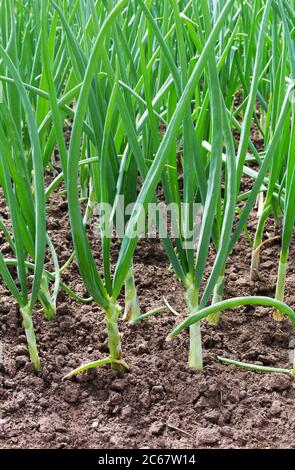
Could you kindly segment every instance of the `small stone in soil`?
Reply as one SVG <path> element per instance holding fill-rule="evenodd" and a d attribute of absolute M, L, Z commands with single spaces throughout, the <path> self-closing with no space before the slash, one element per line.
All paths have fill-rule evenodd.
<path fill-rule="evenodd" d="M 47 434 L 42 434 L 42 440 L 47 443 L 52 442 L 55 438 L 55 433 L 45 433 Z"/>
<path fill-rule="evenodd" d="M 28 362 L 24 365 L 23 370 L 26 374 L 34 374 L 35 370 L 34 372 L 34 367 L 32 363 L 30 361 L 29 363 L 29 359 L 27 360 Z"/>
<path fill-rule="evenodd" d="M 210 411 L 204 415 L 204 418 L 208 421 L 214 424 L 218 424 L 217 423 L 219 419 L 219 414 L 218 412 L 213 410 L 214 411 Z"/>
<path fill-rule="evenodd" d="M 262 386 L 265 390 L 272 391 L 277 391 L 281 392 L 287 390 L 291 387 L 291 384 L 289 378 L 282 376 L 276 375 L 278 376 L 272 375 L 274 376 L 270 376 L 264 377 L 264 378 L 262 382 Z"/>
<path fill-rule="evenodd" d="M 111 390 L 118 392 L 122 392 L 127 388 L 128 384 L 126 380 L 124 379 L 117 379 L 119 380 L 115 380 L 111 385 Z"/>
<path fill-rule="evenodd" d="M 74 319 L 68 316 L 66 317 L 61 317 L 59 323 L 60 330 L 64 332 L 70 331 L 73 329 L 74 325 Z"/>
<path fill-rule="evenodd" d="M 117 447 L 118 445 L 118 438 L 115 436 L 111 436 L 109 439 L 110 444 Z"/>
<path fill-rule="evenodd" d="M 229 395 L 228 397 L 230 402 L 233 403 L 239 403 L 240 399 L 240 394 L 239 390 L 232 390 Z"/>
<path fill-rule="evenodd" d="M 4 384 L 3 384 L 5 388 L 10 389 L 14 388 L 15 386 L 14 382 L 11 380 L 5 380 Z"/>
<path fill-rule="evenodd" d="M 37 425 L 38 423 L 39 431 L 42 433 L 48 434 L 54 432 L 65 432 L 66 428 L 64 420 L 59 416 L 55 414 L 47 416 L 44 416 L 39 419 Z"/>
<path fill-rule="evenodd" d="M 140 355 L 149 353 L 149 351 L 148 344 L 146 342 L 143 342 L 139 343 L 136 350 L 139 355 L 140 353 Z"/>
<path fill-rule="evenodd" d="M 87 330 L 91 330 L 92 328 L 92 324 L 91 320 L 90 320 L 86 318 L 82 318 L 80 322 L 80 325 Z"/>
<path fill-rule="evenodd" d="M 79 401 L 80 395 L 80 389 L 74 384 L 68 384 L 70 385 L 66 385 L 63 395 L 64 399 L 67 403 L 73 404 Z"/>
<path fill-rule="evenodd" d="M 232 438 L 234 433 L 230 426 L 225 426 L 223 427 L 222 427 L 220 431 L 221 435 L 225 437 Z"/>
<path fill-rule="evenodd" d="M 156 385 L 158 386 L 154 386 L 152 389 L 152 393 L 157 394 L 164 394 L 164 387 L 161 385 Z"/>
<path fill-rule="evenodd" d="M 69 350 L 66 344 L 62 343 L 60 343 L 55 349 L 55 354 L 60 355 L 67 355 L 69 352 Z"/>
<path fill-rule="evenodd" d="M 202 429 L 197 431 L 197 440 L 199 445 L 212 445 L 217 444 L 220 438 L 220 433 L 218 430 L 212 429 Z"/>
<path fill-rule="evenodd" d="M 115 392 L 111 394 L 109 398 L 109 405 L 114 406 L 120 405 L 122 403 L 122 399 L 123 400 L 121 395 Z"/>
<path fill-rule="evenodd" d="M 139 400 L 142 405 L 147 409 L 150 408 L 151 404 L 151 399 L 149 393 L 144 393 L 140 399 L 141 400 Z"/>
<path fill-rule="evenodd" d="M 162 422 L 155 422 L 150 426 L 150 430 L 149 430 L 152 435 L 156 435 L 157 436 L 162 434 L 165 428 L 165 424 Z"/>
<path fill-rule="evenodd" d="M 16 364 L 17 367 L 20 368 L 24 366 L 27 362 L 28 360 L 27 356 L 17 356 L 15 360 Z"/>
<path fill-rule="evenodd" d="M 270 409 L 270 415 L 273 416 L 280 416 L 282 412 L 281 404 L 280 401 L 276 400 L 272 403 L 272 405 Z"/>
<path fill-rule="evenodd" d="M 15 354 L 21 356 L 27 356 L 27 351 L 28 353 L 26 345 L 22 344 L 21 344 L 17 346 L 16 346 L 15 350 Z"/>
<path fill-rule="evenodd" d="M 131 417 L 132 413 L 132 409 L 131 407 L 127 405 L 127 406 L 122 409 L 121 411 L 121 415 L 123 419 Z"/>
<path fill-rule="evenodd" d="M 5 425 L 7 422 L 7 420 L 5 419 L 0 419 L 0 433 L 4 432 L 5 430 Z"/>

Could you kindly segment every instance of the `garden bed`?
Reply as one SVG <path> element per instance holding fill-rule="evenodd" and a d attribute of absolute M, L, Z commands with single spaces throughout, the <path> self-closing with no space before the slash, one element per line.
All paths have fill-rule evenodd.
<path fill-rule="evenodd" d="M 269 366 L 290 367 L 290 341 L 295 338 L 295 333 L 289 320 L 279 323 L 272 321 L 270 309 L 247 307 L 225 313 L 217 327 L 209 326 L 205 321 L 202 328 L 205 369 L 201 373 L 190 370 L 187 365 L 188 336 L 185 332 L 171 342 L 165 342 L 165 338 L 175 325 L 175 317 L 167 311 L 134 326 L 121 323 L 124 350 L 131 371 L 120 379 L 107 367 L 94 370 L 69 381 L 62 381 L 65 374 L 82 363 L 104 357 L 108 351 L 103 312 L 95 304 L 81 305 L 62 293 L 59 297 L 57 318 L 52 322 L 46 322 L 41 314 L 37 313 L 36 329 L 43 369 L 40 373 L 33 372 L 28 356 L 18 308 L 1 282 L 0 335 L 2 351 L 0 362 L 0 448 L 183 448 L 278 448 L 295 447 L 295 382 L 288 376 L 258 374 L 219 364 L 216 357 L 220 355 Z M 135 267 L 142 312 L 163 304 L 163 295 L 178 312 L 185 312 L 182 287 L 169 269 L 164 251 L 158 240 L 141 241 L 135 257 Z M 265 279 L 254 285 L 250 283 L 249 272 L 251 257 L 251 248 L 243 235 L 227 265 L 225 297 L 245 295 L 273 295 L 279 246 L 266 247 L 262 254 L 262 274 Z M 61 261 L 66 261 L 72 250 L 66 203 L 62 197 L 55 194 L 49 209 L 49 230 Z M 77 267 L 74 263 L 62 277 L 77 293 L 86 294 Z M 290 262 L 288 276 L 286 301 L 292 308 L 295 304 L 295 268 Z M 256 221 L 254 213 L 248 225 L 251 235 L 255 232 Z M 290 259 L 295 256 L 295 246 L 293 242 Z M 0 214 L 5 217 L 4 203 Z M 268 224 L 268 229 L 271 234 L 274 228 Z M 95 253 L 99 263 L 99 252 L 96 248 Z"/>
<path fill-rule="evenodd" d="M 294 8 L 285 1 L 258 0 L 254 2 L 222 1 L 174 1 L 119 0 L 115 2 L 42 1 L 0 2 L 0 136 L 0 448 L 188 449 L 211 448 L 295 448 L 295 355 L 295 268 L 292 262 L 295 252 L 294 224 L 295 219 L 294 18 Z M 163 236 L 163 217 L 158 217 L 157 228 L 163 239 L 136 239 L 144 211 L 157 201 L 173 207 L 165 224 L 180 232 Z M 197 242 L 188 235 L 199 223 L 194 206 L 203 207 L 201 230 Z M 190 331 L 175 335 L 190 323 Z M 113 222 L 120 241 L 113 238 Z M 234 359 L 235 367 L 224 364 Z M 138 311 L 137 292 L 142 315 Z"/>

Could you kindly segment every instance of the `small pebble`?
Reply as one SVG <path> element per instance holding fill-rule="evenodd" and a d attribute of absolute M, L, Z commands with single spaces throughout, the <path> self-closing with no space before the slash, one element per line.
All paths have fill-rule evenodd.
<path fill-rule="evenodd" d="M 273 402 L 271 407 L 270 410 L 270 415 L 276 417 L 281 415 L 282 411 L 281 405 L 280 401 L 277 400 Z"/>
<path fill-rule="evenodd" d="M 15 360 L 16 364 L 16 366 L 20 368 L 24 366 L 27 362 L 28 361 L 28 357 L 26 356 L 17 356 Z"/>
<path fill-rule="evenodd" d="M 165 428 L 165 424 L 162 422 L 155 422 L 150 426 L 150 430 L 149 430 L 152 435 L 156 435 L 157 436 L 162 434 Z"/>
<path fill-rule="evenodd" d="M 290 379 L 286 377 L 278 375 L 277 376 L 273 375 L 274 376 L 268 376 L 264 378 L 262 382 L 262 386 L 265 390 L 270 391 L 275 391 L 282 392 L 286 390 L 290 389 L 291 386 Z"/>
<path fill-rule="evenodd" d="M 111 390 L 118 392 L 122 392 L 126 389 L 128 385 L 126 380 L 124 379 L 117 379 L 119 380 L 115 380 L 111 385 Z"/>
<path fill-rule="evenodd" d="M 121 415 L 123 419 L 128 418 L 132 415 L 132 409 L 131 407 L 127 405 L 127 406 L 122 409 L 121 411 Z"/>
<path fill-rule="evenodd" d="M 197 438 L 199 445 L 213 445 L 218 443 L 220 438 L 220 433 L 218 430 L 212 429 L 204 429 L 197 431 Z"/>
<path fill-rule="evenodd" d="M 148 344 L 145 342 L 141 342 L 143 343 L 139 343 L 136 350 L 138 354 L 142 355 L 143 354 L 149 353 L 149 351 Z"/>
<path fill-rule="evenodd" d="M 23 356 L 27 356 L 27 351 L 28 353 L 26 345 L 22 344 L 21 344 L 17 346 L 16 345 L 15 351 L 16 355 Z"/>
<path fill-rule="evenodd" d="M 74 384 L 69 384 L 65 386 L 64 393 L 63 392 L 64 400 L 68 403 L 73 404 L 79 401 L 80 395 L 80 389 Z"/>

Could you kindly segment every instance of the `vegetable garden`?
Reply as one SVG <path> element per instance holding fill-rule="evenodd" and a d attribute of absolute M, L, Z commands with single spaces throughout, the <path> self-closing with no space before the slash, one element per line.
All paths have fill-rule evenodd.
<path fill-rule="evenodd" d="M 295 277 L 293 273 L 295 206 L 295 0 L 160 0 L 0 0 L 0 56 L 0 273 L 1 277 L 0 336 L 0 445 L 7 447 L 144 447 L 255 447 L 294 446 L 294 418 L 290 415 L 295 399 L 294 375 Z M 173 207 L 176 211 L 167 219 L 160 209 L 151 223 L 147 216 L 150 207 Z M 153 224 L 156 237 L 143 236 L 141 226 L 148 232 Z M 257 432 L 257 415 L 265 434 Z M 113 230 L 121 224 L 123 231 Z"/>

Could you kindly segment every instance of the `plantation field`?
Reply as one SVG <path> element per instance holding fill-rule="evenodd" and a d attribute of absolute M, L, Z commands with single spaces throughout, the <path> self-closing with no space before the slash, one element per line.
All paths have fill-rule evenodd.
<path fill-rule="evenodd" d="M 244 308 L 230 311 L 224 315 L 218 328 L 203 324 L 203 331 L 205 371 L 197 374 L 188 368 L 186 353 L 188 344 L 186 335 L 170 343 L 165 343 L 165 337 L 175 325 L 174 317 L 168 312 L 133 327 L 124 326 L 122 332 L 132 373 L 118 379 L 116 375 L 104 369 L 97 369 L 77 378 L 74 383 L 63 383 L 60 378 L 79 363 L 92 360 L 94 352 L 101 356 L 107 353 L 106 333 L 103 324 L 103 312 L 94 304 L 84 306 L 61 295 L 58 316 L 53 325 L 46 323 L 39 312 L 37 316 L 39 326 L 37 331 L 44 369 L 36 378 L 25 352 L 25 339 L 15 304 L 10 300 L 8 292 L 1 286 L 2 337 L 6 354 L 1 374 L 1 409 L 4 417 L 1 427 L 0 448 L 139 448 L 143 447 L 156 448 L 294 448 L 294 413 L 295 393 L 294 380 L 280 375 L 261 375 L 235 368 L 228 368 L 218 363 L 215 357 L 223 355 L 272 366 L 278 365 L 288 367 L 290 353 L 289 344 L 295 333 L 288 321 L 278 324 L 269 320 L 269 312 L 264 309 Z M 161 303 L 163 296 L 180 311 L 183 307 L 183 290 L 171 272 L 167 271 L 165 254 L 158 241 L 143 241 L 135 256 L 140 302 L 144 310 L 149 310 Z M 275 256 L 278 252 L 278 246 L 269 247 L 263 252 L 262 271 L 264 281 L 251 286 L 249 276 L 251 250 L 243 237 L 232 255 L 226 287 L 226 296 L 249 295 L 256 293 L 272 295 L 276 276 Z M 71 243 L 62 244 L 59 240 L 69 235 L 64 198 L 54 196 L 49 214 L 55 225 L 51 232 L 62 259 L 70 253 Z M 84 289 L 75 265 L 66 275 L 66 281 L 82 294 Z M 290 265 L 287 292 L 287 303 L 294 305 L 295 267 Z M 249 231 L 254 234 L 256 218 L 249 223 Z M 295 256 L 295 244 L 292 244 L 291 256 Z M 273 231 L 273 224 L 269 224 L 268 231 Z"/>
<path fill-rule="evenodd" d="M 103 449 L 295 448 L 295 265 L 295 39 L 295 0 L 21 0 L 0 0 L 0 448 Z"/>

